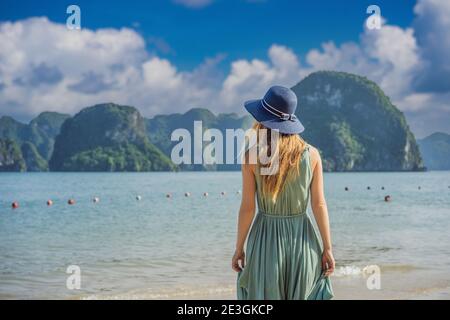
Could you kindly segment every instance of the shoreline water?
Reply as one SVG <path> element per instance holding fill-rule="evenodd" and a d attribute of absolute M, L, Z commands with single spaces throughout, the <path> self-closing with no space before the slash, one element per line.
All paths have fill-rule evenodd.
<path fill-rule="evenodd" d="M 336 300 L 420 300 L 427 299 L 450 300 L 450 281 L 446 280 L 442 281 L 441 275 L 437 273 L 431 279 L 429 270 L 413 270 L 405 272 L 392 272 L 384 273 L 381 278 L 382 284 L 380 290 L 374 289 L 371 290 L 367 288 L 367 278 L 360 275 L 348 276 L 332 276 L 331 279 Z M 233 283 L 226 286 L 202 288 L 200 287 L 175 291 L 162 291 L 158 293 L 143 289 L 120 293 L 113 294 L 85 295 L 74 297 L 71 299 L 88 300 L 148 300 L 146 299 L 156 300 L 236 300 L 236 289 Z"/>
<path fill-rule="evenodd" d="M 179 173 L 161 173 L 109 174 L 99 173 L 3 174 L 0 188 L 0 299 L 147 299 L 217 299 L 221 298 L 234 299 L 236 274 L 230 269 L 230 261 L 233 251 L 239 202 L 240 174 L 236 172 L 183 172 Z M 448 233 L 450 226 L 450 172 L 414 173 L 325 173 L 325 184 L 337 269 L 332 279 L 336 299 L 448 299 L 450 252 Z M 381 290 L 367 290 L 361 270 L 367 265 L 378 265 L 381 269 Z M 82 276 L 81 291 L 66 289 L 67 269 L 71 264 L 80 266 Z M 9 199 L 20 201 L 20 208 L 13 210 Z M 386 203 L 383 199 L 386 194 L 392 195 L 392 202 Z M 66 203 L 69 197 L 77 200 L 73 206 Z M 45 205 L 48 198 L 53 200 L 52 206 Z M 99 197 L 100 201 L 93 203 L 93 197 Z M 203 192 L 209 192 L 209 197 L 203 197 Z M 190 192 L 190 197 L 185 197 L 184 192 Z M 165 198 L 170 191 L 172 198 Z"/>

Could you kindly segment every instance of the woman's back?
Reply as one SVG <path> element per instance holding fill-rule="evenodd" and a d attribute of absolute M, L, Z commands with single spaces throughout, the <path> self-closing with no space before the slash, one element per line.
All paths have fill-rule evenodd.
<path fill-rule="evenodd" d="M 273 201 L 271 196 L 263 193 L 263 184 L 262 177 L 259 173 L 259 167 L 256 168 L 255 173 L 258 207 L 260 212 L 263 213 L 273 215 L 284 215 L 289 216 L 294 215 L 305 214 L 308 206 L 312 176 L 310 153 L 310 147 L 307 143 L 298 163 L 299 169 L 299 173 L 294 177 L 283 183 L 283 187 L 277 196 L 276 201 Z"/>
<path fill-rule="evenodd" d="M 273 202 L 273 195 L 263 192 L 264 177 L 260 175 L 258 165 L 253 168 L 258 206 L 258 213 L 253 223 L 247 243 L 247 252 L 246 267 L 238 274 L 237 289 L 238 299 L 250 300 L 259 299 L 330 299 L 333 295 L 329 279 L 323 275 L 320 253 L 322 249 L 317 232 L 312 224 L 309 216 L 306 212 L 310 197 L 310 188 L 313 178 L 311 154 L 311 147 L 307 143 L 298 161 L 299 169 L 298 174 L 293 176 L 282 182 L 283 186 Z"/>

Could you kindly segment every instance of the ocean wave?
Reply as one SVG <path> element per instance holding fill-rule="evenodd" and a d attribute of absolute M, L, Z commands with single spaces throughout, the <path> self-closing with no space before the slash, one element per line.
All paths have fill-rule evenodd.
<path fill-rule="evenodd" d="M 421 268 L 411 265 L 370 265 L 364 266 L 348 265 L 344 266 L 336 267 L 333 276 L 339 277 L 354 276 L 367 276 L 373 273 L 373 269 L 370 267 L 374 266 L 380 268 L 380 273 L 387 272 L 402 272 L 400 273 L 410 272 Z"/>

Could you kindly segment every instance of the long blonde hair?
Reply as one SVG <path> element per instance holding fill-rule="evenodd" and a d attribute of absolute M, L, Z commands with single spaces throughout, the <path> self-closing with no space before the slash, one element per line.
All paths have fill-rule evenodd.
<path fill-rule="evenodd" d="M 259 146 L 260 130 L 266 130 L 267 134 L 262 136 L 266 137 L 266 141 L 261 141 L 263 145 L 267 146 L 267 150 L 266 153 L 270 158 L 269 162 L 264 164 L 260 163 L 260 159 L 258 156 L 258 165 L 261 167 L 268 167 L 272 165 L 272 161 L 275 155 L 278 157 L 278 169 L 274 174 L 266 175 L 261 175 L 262 186 L 262 190 L 265 195 L 271 196 L 274 202 L 282 189 L 285 181 L 288 181 L 298 176 L 300 172 L 300 167 L 299 160 L 306 146 L 306 142 L 297 134 L 287 134 L 279 133 L 275 143 L 275 150 L 271 150 L 271 137 L 272 131 L 264 126 L 260 122 L 255 122 L 252 128 L 256 131 Z"/>

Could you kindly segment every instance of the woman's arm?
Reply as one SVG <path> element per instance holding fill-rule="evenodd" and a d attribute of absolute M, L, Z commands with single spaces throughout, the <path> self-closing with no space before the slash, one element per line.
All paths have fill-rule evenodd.
<path fill-rule="evenodd" d="M 242 164 L 242 173 L 243 185 L 241 206 L 239 212 L 237 236 L 236 247 L 235 253 L 232 260 L 232 269 L 238 272 L 241 271 L 245 264 L 244 244 L 254 217 L 255 211 L 255 177 L 252 168 L 250 164 Z M 240 260 L 241 265 L 238 264 Z"/>
<path fill-rule="evenodd" d="M 324 194 L 322 161 L 319 152 L 314 148 L 310 148 L 314 151 L 311 152 L 311 161 L 313 168 L 313 176 L 310 189 L 311 193 L 311 205 L 321 236 L 323 244 L 322 268 L 327 276 L 329 275 L 334 271 L 335 263 L 332 252 L 332 245 L 330 231 L 328 210 Z"/>

